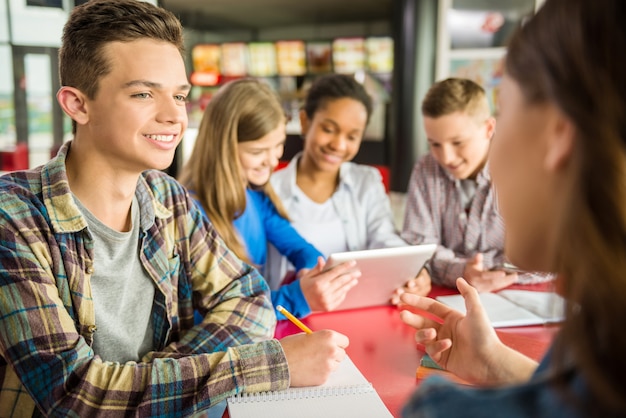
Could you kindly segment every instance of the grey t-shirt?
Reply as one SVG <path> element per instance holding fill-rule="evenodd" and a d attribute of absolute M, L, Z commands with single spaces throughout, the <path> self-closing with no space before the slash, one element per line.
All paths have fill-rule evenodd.
<path fill-rule="evenodd" d="M 128 232 L 119 232 L 102 223 L 74 197 L 79 208 L 87 220 L 88 227 L 94 239 L 94 270 L 91 280 L 92 295 L 94 304 L 97 330 L 94 334 L 93 351 L 105 361 L 119 362 L 136 361 L 153 349 L 153 326 L 151 317 L 155 288 L 152 280 L 142 266 L 139 258 L 140 244 L 139 238 L 140 224 L 140 210 L 138 200 L 134 197 L 131 208 L 132 229 Z"/>

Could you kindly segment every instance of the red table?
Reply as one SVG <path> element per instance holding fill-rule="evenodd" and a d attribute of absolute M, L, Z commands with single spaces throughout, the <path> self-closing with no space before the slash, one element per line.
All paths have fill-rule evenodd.
<path fill-rule="evenodd" d="M 388 408 L 395 417 L 400 416 L 401 409 L 419 382 L 416 378 L 416 371 L 423 352 L 418 347 L 414 339 L 415 330 L 400 321 L 399 309 L 393 306 L 376 307 L 334 312 L 313 314 L 302 321 L 314 330 L 332 329 L 350 337 L 350 345 L 347 349 L 348 354 L 367 379 L 371 382 Z M 539 361 L 558 330 L 558 326 L 548 326 L 533 326 L 498 329 L 498 333 L 504 343 Z M 277 339 L 301 331 L 288 321 L 279 321 L 275 334 Z M 433 288 L 430 296 L 436 296 L 455 293 L 453 289 Z M 533 286 L 513 286 L 519 288 L 537 290 L 546 290 L 548 285 L 537 285 Z"/>

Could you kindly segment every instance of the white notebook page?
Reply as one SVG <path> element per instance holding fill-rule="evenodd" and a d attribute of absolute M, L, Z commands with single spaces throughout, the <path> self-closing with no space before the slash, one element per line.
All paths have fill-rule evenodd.
<path fill-rule="evenodd" d="M 508 290 L 497 293 L 480 293 L 479 296 L 482 304 L 494 328 L 542 324 L 559 321 L 562 317 L 563 309 L 563 301 L 558 295 L 546 292 Z M 465 304 L 462 295 L 449 295 L 436 297 L 439 301 L 465 314 Z M 547 316 L 542 315 L 549 312 Z M 534 310 L 537 314 L 530 310 Z"/>
<path fill-rule="evenodd" d="M 239 397 L 228 398 L 228 407 L 230 418 L 296 418 L 369 418 L 383 418 L 392 416 L 374 389 L 350 359 L 346 357 L 337 370 L 331 375 L 326 383 L 320 386 L 299 388 L 290 388 L 284 391 L 246 395 Z"/>

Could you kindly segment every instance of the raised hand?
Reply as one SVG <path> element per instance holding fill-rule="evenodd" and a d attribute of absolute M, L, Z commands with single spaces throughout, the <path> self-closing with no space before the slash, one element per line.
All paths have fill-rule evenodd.
<path fill-rule="evenodd" d="M 406 311 L 401 312 L 401 317 L 404 322 L 417 329 L 416 341 L 424 346 L 430 357 L 440 365 L 468 382 L 484 385 L 493 385 L 516 382 L 526 380 L 536 368 L 536 362 L 502 344 L 490 323 L 478 297 L 478 292 L 463 279 L 457 279 L 457 286 L 465 301 L 467 313 L 465 315 L 433 299 L 405 293 L 400 297 L 402 302 L 420 311 L 428 312 L 428 315 Z"/>

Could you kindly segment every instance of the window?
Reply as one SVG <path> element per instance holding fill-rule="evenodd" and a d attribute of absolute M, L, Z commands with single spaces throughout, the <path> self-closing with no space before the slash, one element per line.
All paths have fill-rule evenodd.
<path fill-rule="evenodd" d="M 61 0 L 26 0 L 26 5 L 29 6 L 46 7 L 63 9 L 63 1 Z"/>
<path fill-rule="evenodd" d="M 13 78 L 11 48 L 7 45 L 0 45 L 0 60 L 3 64 L 0 67 L 0 149 L 10 147 L 14 145 L 16 140 L 15 125 L 15 113 L 13 99 L 14 88 L 13 83 Z"/>

